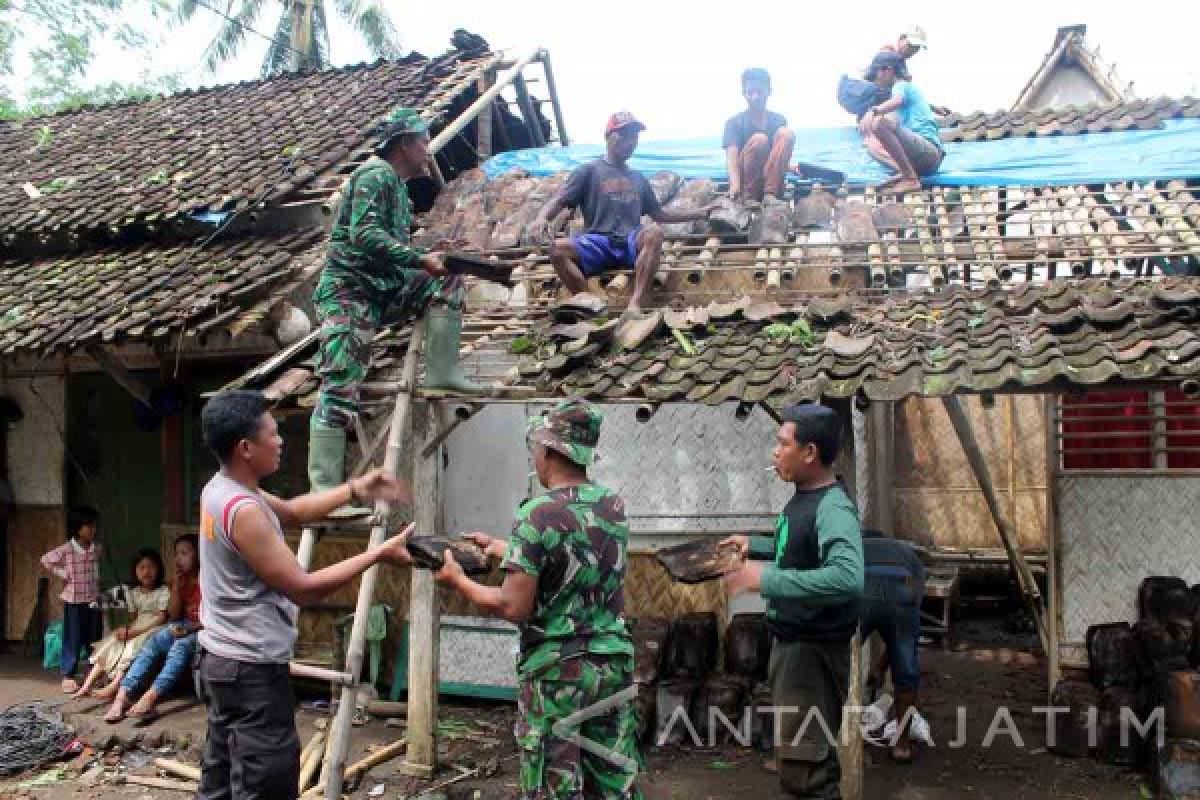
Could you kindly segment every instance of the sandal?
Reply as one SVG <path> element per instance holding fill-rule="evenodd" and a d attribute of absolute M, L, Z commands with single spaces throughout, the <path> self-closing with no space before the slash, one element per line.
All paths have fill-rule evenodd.
<path fill-rule="evenodd" d="M 131 725 L 135 728 L 144 728 L 153 724 L 159 720 L 161 714 L 156 710 L 152 710 L 141 714 L 130 714 L 134 719 Z"/>

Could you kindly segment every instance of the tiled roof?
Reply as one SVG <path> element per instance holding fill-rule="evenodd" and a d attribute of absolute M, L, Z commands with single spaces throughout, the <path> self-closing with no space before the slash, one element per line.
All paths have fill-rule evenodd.
<path fill-rule="evenodd" d="M 873 399 L 898 399 L 906 396 L 1011 390 L 1047 391 L 1112 382 L 1189 381 L 1189 391 L 1197 391 L 1200 371 L 1200 279 L 1166 279 L 1113 285 L 1097 281 L 1030 284 L 1011 291 L 953 289 L 931 294 L 816 299 L 795 306 L 746 300 L 672 313 L 635 349 L 624 351 L 598 333 L 566 328 L 546 329 L 537 355 L 523 358 L 519 367 L 522 382 L 534 384 L 540 395 L 578 394 L 597 400 L 687 401 L 700 403 L 786 401 L 824 396 L 847 397 L 860 392 Z"/>
<path fill-rule="evenodd" d="M 1161 128 L 1166 119 L 1200 117 L 1200 98 L 1193 97 L 1175 98 L 1162 98 L 1134 100 L 1112 105 L 1068 106 L 1035 111 L 998 111 L 990 113 L 953 114 L 940 119 L 942 140 L 949 142 L 967 142 L 993 140 L 1011 137 L 1044 136 L 1107 132 L 1139 129 L 1146 130 Z"/>
<path fill-rule="evenodd" d="M 765 246 L 684 226 L 669 235 L 663 262 L 667 285 L 650 291 L 646 299 L 657 315 L 638 330 L 619 329 L 615 317 L 629 288 L 608 284 L 610 321 L 573 323 L 554 317 L 556 284 L 542 248 L 520 244 L 522 230 L 562 176 L 538 180 L 516 172 L 489 182 L 467 172 L 441 194 L 420 235 L 428 240 L 463 239 L 499 260 L 520 262 L 514 275 L 525 304 L 474 306 L 466 319 L 463 354 L 472 377 L 505 385 L 499 396 L 516 399 L 579 393 L 597 400 L 632 402 L 778 402 L 815 395 L 896 398 L 908 395 L 1015 390 L 1046 391 L 1105 383 L 1200 380 L 1200 279 L 1144 276 L 1194 265 L 1200 252 L 1200 202 L 1187 182 L 1098 187 L 994 188 L 925 191 L 898 202 L 880 195 L 815 193 L 769 212 L 784 217 L 784 224 L 760 226 L 777 241 Z M 316 389 L 311 344 L 247 376 L 237 384 L 267 388 L 283 404 L 311 405 Z M 364 405 L 369 416 L 389 409 L 410 329 L 400 325 L 375 337 L 370 382 L 377 394 Z M 705 204 L 713 188 L 659 174 L 651 179 L 663 202 Z"/>
<path fill-rule="evenodd" d="M 299 74 L 181 93 L 144 102 L 98 107 L 57 115 L 0 123 L 0 232 L 48 233 L 64 229 L 117 229 L 134 222 L 162 221 L 193 213 L 246 209 L 256 201 L 280 199 L 360 157 L 376 142 L 370 131 L 389 109 L 402 104 L 420 108 L 433 123 L 499 59 L 489 54 L 470 60 L 453 53 L 430 61 L 422 57 Z"/>
<path fill-rule="evenodd" d="M 166 246 L 152 243 L 133 248 L 95 248 L 83 253 L 28 260 L 0 261 L 0 353 L 37 352 L 127 341 L 175 341 L 182 333 L 198 335 L 221 328 L 240 330 L 260 320 L 285 294 L 313 279 L 321 263 L 323 232 L 318 228 L 281 235 L 250 235 L 219 239 L 196 250 L 196 242 Z"/>
<path fill-rule="evenodd" d="M 993 284 L 1070 276 L 1138 277 L 1146 273 L 1148 258 L 1168 271 L 1200 256 L 1200 202 L 1195 185 L 1179 181 L 1100 186 L 936 188 L 908 194 L 903 199 L 869 190 L 849 193 L 818 190 L 759 216 L 776 215 L 776 223 L 762 226 L 767 232 L 748 245 L 746 236 L 713 238 L 704 222 L 668 227 L 663 272 L 699 289 L 731 291 L 776 287 L 785 290 L 801 284 L 801 271 L 818 272 L 834 285 L 886 287 L 916 277 L 934 284 Z M 529 277 L 553 278 L 544 249 L 525 246 L 521 238 L 530 221 L 563 180 L 563 174 L 538 179 L 516 170 L 486 182 L 477 171 L 465 173 L 439 196 L 418 237 L 420 241 L 464 240 L 470 249 L 491 252 L 501 259 L 521 262 Z M 681 181 L 670 173 L 660 173 L 650 178 L 663 203 L 701 207 L 713 198 L 713 186 L 708 180 Z"/>
<path fill-rule="evenodd" d="M 806 398 L 864 396 L 875 399 L 1009 391 L 1059 391 L 1110 383 L 1167 382 L 1200 392 L 1200 278 L 1168 278 L 1114 283 L 1094 280 L 1027 284 L 1014 289 L 968 289 L 964 287 L 897 293 L 864 290 L 785 303 L 753 297 L 658 313 L 627 348 L 614 338 L 618 322 L 559 322 L 546 304 L 476 310 L 467 315 L 462 356 L 471 377 L 503 385 L 496 396 L 515 399 L 580 394 L 592 400 L 617 402 L 782 403 Z M 311 405 L 317 388 L 310 347 L 235 385 L 270 389 L 282 404 Z M 396 386 L 410 329 L 404 326 L 381 332 L 375 342 L 369 384 L 384 393 L 368 404 L 368 416 L 391 408 L 388 386 Z"/>

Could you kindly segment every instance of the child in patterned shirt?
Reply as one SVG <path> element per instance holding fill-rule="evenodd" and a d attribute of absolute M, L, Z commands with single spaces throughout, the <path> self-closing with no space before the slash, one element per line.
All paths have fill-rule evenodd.
<path fill-rule="evenodd" d="M 64 581 L 64 588 L 61 597 L 64 603 L 60 665 L 62 677 L 62 690 L 69 694 L 76 692 L 79 686 L 74 678 L 82 648 L 98 640 L 102 632 L 101 610 L 94 604 L 99 594 L 98 565 L 100 546 L 96 541 L 99 515 L 93 508 L 80 506 L 69 509 L 67 522 L 69 541 L 42 556 L 41 563 L 48 572 Z"/>

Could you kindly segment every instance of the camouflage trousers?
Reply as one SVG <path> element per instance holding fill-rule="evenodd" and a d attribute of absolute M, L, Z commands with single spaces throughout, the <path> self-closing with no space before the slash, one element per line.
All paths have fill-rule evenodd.
<path fill-rule="evenodd" d="M 328 427 L 351 428 L 358 409 L 360 389 L 370 366 L 372 341 L 382 325 L 406 322 L 423 314 L 431 302 L 436 300 L 461 309 L 461 281 L 456 278 L 433 278 L 420 270 L 405 270 L 405 285 L 399 289 L 383 292 L 360 283 L 340 279 L 328 280 L 323 276 L 314 294 L 313 299 L 321 329 L 316 371 L 320 384 L 314 415 L 318 422 Z"/>
<path fill-rule="evenodd" d="M 636 707 L 631 699 L 604 713 L 581 721 L 567 730 L 555 730 L 555 725 L 575 713 L 588 708 L 632 685 L 632 660 L 625 657 L 609 658 L 587 655 L 562 661 L 536 676 L 521 680 L 515 731 L 520 761 L 520 800 L 575 800 L 579 798 L 611 800 L 642 800 L 641 792 L 634 785 L 642 760 L 637 739 L 638 724 Z M 588 739 L 618 759 L 589 751 L 580 746 L 579 739 Z"/>

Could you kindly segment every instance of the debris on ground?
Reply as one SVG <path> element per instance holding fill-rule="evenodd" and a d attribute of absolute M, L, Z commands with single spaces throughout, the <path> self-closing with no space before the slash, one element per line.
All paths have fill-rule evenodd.
<path fill-rule="evenodd" d="M 60 712 L 50 710 L 54 706 L 32 703 L 11 706 L 0 713 L 0 775 L 19 773 L 82 751 L 83 746 L 63 722 Z"/>
<path fill-rule="evenodd" d="M 16 785 L 20 789 L 27 789 L 46 786 L 50 786 L 66 780 L 67 776 L 67 771 L 65 767 L 59 767 L 46 771 L 31 779 L 26 780 Z"/>

